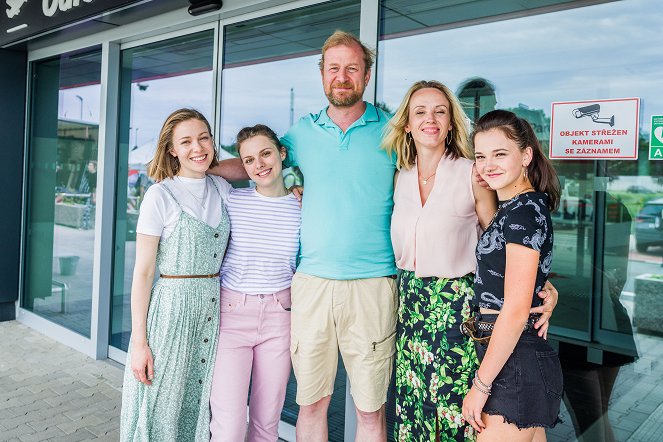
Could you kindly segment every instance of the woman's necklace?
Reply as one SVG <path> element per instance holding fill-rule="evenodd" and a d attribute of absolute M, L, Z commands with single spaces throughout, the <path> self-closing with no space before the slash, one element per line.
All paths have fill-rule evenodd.
<path fill-rule="evenodd" d="M 502 208 L 514 200 L 519 196 L 524 193 L 530 192 L 531 191 L 535 191 L 535 189 L 531 186 L 519 192 L 511 198 L 508 200 L 498 205 L 498 207 L 494 215 L 489 224 L 490 226 L 494 222 L 501 209 Z"/>
<path fill-rule="evenodd" d="M 205 182 L 204 189 L 202 197 L 199 197 L 194 194 L 188 187 L 184 181 L 183 182 L 179 176 L 178 175 L 178 180 L 186 191 L 186 192 L 190 194 L 194 199 L 203 209 L 204 210 L 206 210 L 206 207 L 205 202 L 207 198 L 208 194 L 208 187 L 207 178 L 205 178 Z"/>
<path fill-rule="evenodd" d="M 426 178 L 423 178 L 419 177 L 420 180 L 423 185 L 426 185 L 428 181 L 429 180 L 434 176 L 436 175 L 436 170 L 435 172 Z"/>

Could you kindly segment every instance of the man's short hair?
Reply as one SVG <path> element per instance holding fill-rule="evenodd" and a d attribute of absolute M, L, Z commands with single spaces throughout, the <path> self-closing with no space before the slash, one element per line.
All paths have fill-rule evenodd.
<path fill-rule="evenodd" d="M 321 51 L 321 57 L 319 61 L 319 66 L 320 70 L 323 70 L 324 64 L 324 56 L 327 49 L 338 46 L 351 46 L 356 44 L 362 49 L 364 56 L 365 70 L 368 71 L 372 68 L 375 56 L 375 52 L 362 43 L 357 37 L 350 33 L 340 30 L 336 30 L 325 42 Z"/>

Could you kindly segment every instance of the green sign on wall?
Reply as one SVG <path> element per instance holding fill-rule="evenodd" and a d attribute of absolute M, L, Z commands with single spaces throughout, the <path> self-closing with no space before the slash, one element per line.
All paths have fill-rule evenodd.
<path fill-rule="evenodd" d="M 652 160 L 663 160 L 663 116 L 659 115 L 651 115 L 651 127 L 650 140 L 649 159 Z"/>

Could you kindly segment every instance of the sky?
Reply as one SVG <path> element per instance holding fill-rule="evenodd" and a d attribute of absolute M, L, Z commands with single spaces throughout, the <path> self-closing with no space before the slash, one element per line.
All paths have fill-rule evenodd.
<path fill-rule="evenodd" d="M 551 102 L 636 97 L 641 97 L 641 130 L 648 134 L 651 114 L 663 115 L 663 52 L 660 45 L 663 40 L 663 28 L 658 21 L 661 15 L 650 12 L 661 7 L 657 0 L 628 0 L 509 20 L 382 41 L 379 45 L 379 62 L 377 67 L 378 99 L 395 109 L 409 86 L 416 80 L 433 79 L 441 81 L 455 91 L 468 78 L 480 77 L 490 81 L 496 88 L 497 108 L 510 108 L 523 104 L 532 109 L 542 109 L 549 117 Z M 223 70 L 222 82 L 221 129 L 216 142 L 230 144 L 238 130 L 245 126 L 260 123 L 268 124 L 280 135 L 290 126 L 290 88 L 294 90 L 294 121 L 309 112 L 317 112 L 326 104 L 317 67 L 318 55 Z M 171 111 L 183 106 L 195 107 L 214 119 L 213 73 L 208 71 L 189 75 L 145 82 L 149 86 L 144 92 L 132 85 L 132 132 L 129 143 L 140 146 L 157 138 L 161 123 Z M 61 91 L 60 117 L 99 122 L 100 87 L 96 85 Z M 81 116 L 81 102 L 77 95 L 83 98 L 83 110 Z"/>

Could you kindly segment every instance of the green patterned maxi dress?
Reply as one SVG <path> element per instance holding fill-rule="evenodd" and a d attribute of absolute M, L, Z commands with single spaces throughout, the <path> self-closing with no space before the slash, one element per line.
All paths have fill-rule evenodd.
<path fill-rule="evenodd" d="M 461 411 L 463 398 L 469 389 L 471 378 L 478 365 L 472 342 L 461 334 L 458 326 L 471 315 L 471 300 L 475 296 L 472 288 L 474 278 L 472 274 L 453 279 L 431 278 L 416 278 L 413 271 L 401 271 L 399 286 L 400 301 L 398 314 L 396 352 L 396 420 L 395 437 L 398 442 L 449 441 L 475 440 L 474 430 L 464 422 Z"/>
<path fill-rule="evenodd" d="M 129 347 L 123 387 L 120 436 L 122 441 L 209 441 L 209 400 L 219 325 L 219 278 L 170 279 L 160 278 L 152 288 L 147 320 L 147 339 L 154 358 L 154 378 L 150 387 L 135 380 L 130 367 L 131 343 Z M 219 271 L 230 230 L 229 220 L 224 206 L 220 225 L 214 228 L 184 212 L 178 202 L 181 211 L 177 225 L 168 238 L 159 244 L 156 261 L 158 270 L 165 275 L 200 275 L 213 274 Z M 169 194 L 175 199 L 170 190 L 166 187 Z"/>

